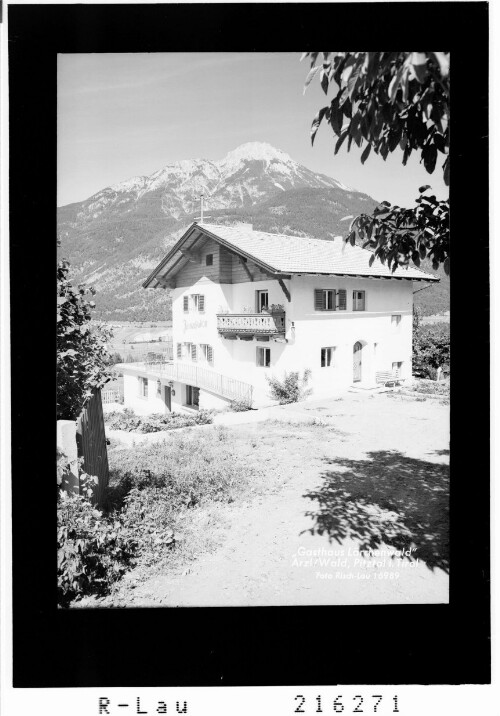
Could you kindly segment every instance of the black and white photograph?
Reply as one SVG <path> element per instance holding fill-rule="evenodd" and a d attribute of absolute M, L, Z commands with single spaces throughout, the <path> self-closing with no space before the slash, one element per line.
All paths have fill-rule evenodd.
<path fill-rule="evenodd" d="M 488 146 L 488 3 L 332 3 L 189 3 L 8 5 L 9 143 L 8 284 L 10 299 L 9 388 L 0 404 L 11 423 L 10 453 L 4 453 L 10 492 L 2 521 L 8 526 L 2 554 L 12 554 L 13 687 L 19 692 L 57 690 L 87 713 L 280 713 L 438 713 L 436 704 L 407 697 L 398 686 L 490 684 L 490 306 Z M 312 51 L 330 40 L 353 51 Z M 454 713 L 465 716 L 474 705 L 464 697 Z M 248 700 L 227 687 L 248 687 Z"/>
<path fill-rule="evenodd" d="M 60 494 L 58 512 L 58 593 L 60 607 L 159 606 L 163 607 L 447 603 L 449 570 L 449 250 L 450 52 L 379 52 L 79 54 L 58 55 L 58 449 Z"/>

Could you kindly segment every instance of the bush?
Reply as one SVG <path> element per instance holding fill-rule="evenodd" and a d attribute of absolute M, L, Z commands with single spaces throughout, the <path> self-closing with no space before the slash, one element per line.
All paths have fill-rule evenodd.
<path fill-rule="evenodd" d="M 252 402 L 248 400 L 243 399 L 241 400 L 235 400 L 231 401 L 229 408 L 232 412 L 243 412 L 252 410 Z"/>
<path fill-rule="evenodd" d="M 415 391 L 424 394 L 445 396 L 449 397 L 450 390 L 450 386 L 449 381 L 442 381 L 438 382 L 430 381 L 417 381 L 412 388 Z"/>
<path fill-rule="evenodd" d="M 281 404 L 285 404 L 297 402 L 306 398 L 312 393 L 312 389 L 307 387 L 311 374 L 310 369 L 306 369 L 301 379 L 298 371 L 286 372 L 282 381 L 273 376 L 265 376 L 270 386 L 270 395 L 273 400 L 277 400 Z"/>
<path fill-rule="evenodd" d="M 210 411 L 201 410 L 191 415 L 180 414 L 175 412 L 163 414 L 153 414 L 145 416 L 136 415 L 133 410 L 127 408 L 122 411 L 112 411 L 104 415 L 107 429 L 122 430 L 133 432 L 148 433 L 206 424 L 210 424 L 214 421 Z"/>
<path fill-rule="evenodd" d="M 72 495 L 58 489 L 57 527 L 58 551 L 58 606 L 66 607 L 74 600 L 88 594 L 103 595 L 109 593 L 112 584 L 118 580 L 127 569 L 137 551 L 137 543 L 127 531 L 119 517 L 114 519 L 106 517 L 90 501 L 91 490 L 90 483 L 98 480 L 82 475 L 80 479 L 86 484 L 87 488 L 82 495 Z"/>

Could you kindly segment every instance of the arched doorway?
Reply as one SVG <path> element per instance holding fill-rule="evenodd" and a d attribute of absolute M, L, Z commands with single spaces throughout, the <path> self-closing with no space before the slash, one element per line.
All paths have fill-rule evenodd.
<path fill-rule="evenodd" d="M 359 341 L 354 344 L 353 349 L 353 382 L 360 382 L 362 378 L 362 345 Z"/>

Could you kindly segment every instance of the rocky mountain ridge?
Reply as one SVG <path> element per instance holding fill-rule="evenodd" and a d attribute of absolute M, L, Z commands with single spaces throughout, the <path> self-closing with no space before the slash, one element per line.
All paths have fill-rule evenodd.
<path fill-rule="evenodd" d="M 84 281 L 95 285 L 97 314 L 104 320 L 167 320 L 170 316 L 170 300 L 168 291 L 145 291 L 141 286 L 143 280 L 171 246 L 200 214 L 200 195 L 204 194 L 205 216 L 222 223 L 242 221 L 252 223 L 256 229 L 327 239 L 346 233 L 352 216 L 373 210 L 377 203 L 371 197 L 346 186 L 336 179 L 315 173 L 296 162 L 288 155 L 266 143 L 252 142 L 240 146 L 218 161 L 202 159 L 184 160 L 167 166 L 149 176 L 138 176 L 105 188 L 83 201 L 58 208 L 58 236 L 61 241 L 60 253 L 72 262 L 74 281 Z"/>

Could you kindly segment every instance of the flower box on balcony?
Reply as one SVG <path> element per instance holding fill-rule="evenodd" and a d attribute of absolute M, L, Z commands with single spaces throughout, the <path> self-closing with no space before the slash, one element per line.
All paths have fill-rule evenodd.
<path fill-rule="evenodd" d="M 272 312 L 217 314 L 217 326 L 219 333 L 229 335 L 277 335 L 285 333 L 285 311 Z"/>

